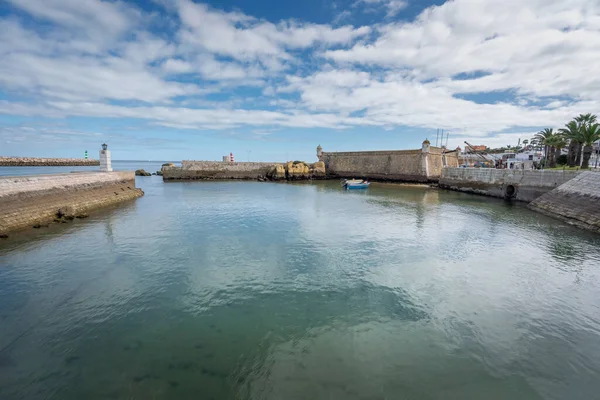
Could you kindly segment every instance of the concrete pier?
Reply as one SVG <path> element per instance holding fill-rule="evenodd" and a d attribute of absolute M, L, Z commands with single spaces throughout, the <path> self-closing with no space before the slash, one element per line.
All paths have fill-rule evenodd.
<path fill-rule="evenodd" d="M 93 210 L 137 198 L 143 195 L 143 190 L 135 188 L 135 177 L 133 172 L 92 172 L 86 173 L 7 177 L 0 177 L 0 236 L 5 236 L 17 230 L 47 225 L 57 219 L 72 219 L 78 217 L 83 218 Z"/>

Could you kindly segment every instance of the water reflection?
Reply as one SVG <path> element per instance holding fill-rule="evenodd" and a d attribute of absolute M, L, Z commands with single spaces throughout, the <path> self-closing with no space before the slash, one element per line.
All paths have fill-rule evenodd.
<path fill-rule="evenodd" d="M 102 213 L 56 232 L 36 233 L 32 240 L 0 242 L 0 344 L 18 338 L 0 357 L 0 399 L 158 398 L 327 399 L 392 398 L 593 398 L 598 390 L 595 378 L 600 372 L 600 312 L 597 305 L 599 238 L 516 206 L 486 198 L 416 187 L 377 185 L 362 193 L 343 192 L 337 182 L 282 185 L 241 182 L 169 183 L 152 178 L 140 182 L 147 195 L 129 206 Z"/>

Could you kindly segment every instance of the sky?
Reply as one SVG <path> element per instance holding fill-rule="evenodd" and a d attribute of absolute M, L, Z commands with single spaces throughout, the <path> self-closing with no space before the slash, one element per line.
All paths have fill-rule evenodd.
<path fill-rule="evenodd" d="M 398 0 L 224 0 L 212 3 L 188 0 L 0 0 L 0 156 L 81 157 L 86 149 L 94 156 L 103 142 L 108 143 L 113 159 L 160 160 L 218 160 L 231 152 L 240 161 L 316 160 L 316 146 L 321 144 L 325 151 L 377 150 L 419 148 L 426 137 L 435 145 L 436 131 L 445 130 L 449 147 L 464 146 L 463 141 L 495 147 L 513 145 L 545 127 L 560 128 L 578 113 L 600 113 L 600 0 L 462 0 L 446 1 Z"/>

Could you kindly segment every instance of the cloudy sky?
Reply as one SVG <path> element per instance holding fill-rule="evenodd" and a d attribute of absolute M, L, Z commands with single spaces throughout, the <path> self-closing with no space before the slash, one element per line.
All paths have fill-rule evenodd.
<path fill-rule="evenodd" d="M 232 151 L 239 160 L 313 159 L 318 143 L 328 150 L 398 149 L 419 147 L 425 137 L 435 140 L 437 128 L 450 133 L 449 146 L 462 145 L 464 140 L 494 146 L 513 144 L 544 127 L 560 127 L 575 114 L 600 111 L 600 0 L 302 0 L 226 0 L 210 3 L 188 0 L 0 0 L 0 155 L 56 156 L 77 157 L 86 149 L 95 152 L 103 141 L 109 142 L 115 159 L 216 159 Z"/>

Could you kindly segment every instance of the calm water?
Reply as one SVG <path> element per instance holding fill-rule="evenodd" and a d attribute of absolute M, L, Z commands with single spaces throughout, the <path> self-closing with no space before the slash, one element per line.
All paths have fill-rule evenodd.
<path fill-rule="evenodd" d="M 137 178 L 147 195 L 134 203 L 92 215 L 89 219 L 34 232 L 25 237 L 0 241 L 0 399 L 599 399 L 600 384 L 600 236 L 579 231 L 518 206 L 487 198 L 417 187 L 374 185 L 365 193 L 342 192 L 334 181 L 295 185 L 245 182 L 163 183 L 158 177 Z"/>

